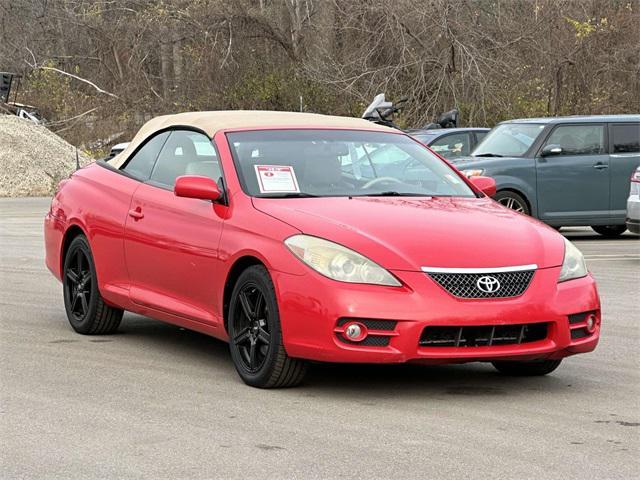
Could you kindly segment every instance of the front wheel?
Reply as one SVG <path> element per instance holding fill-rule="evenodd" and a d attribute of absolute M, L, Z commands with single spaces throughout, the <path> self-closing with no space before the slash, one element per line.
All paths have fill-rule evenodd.
<path fill-rule="evenodd" d="M 105 303 L 99 292 L 95 265 L 87 238 L 81 235 L 73 239 L 65 255 L 63 271 L 63 291 L 65 307 L 68 320 L 74 330 L 79 333 L 89 335 L 109 334 L 115 332 L 120 324 L 123 314 L 123 310 L 112 307 Z"/>
<path fill-rule="evenodd" d="M 283 345 L 277 301 L 274 287 L 268 272 L 265 267 L 257 265 L 248 268 L 240 276 L 234 287 L 230 301 L 228 327 L 230 351 L 233 362 L 242 380 L 248 385 L 260 388 L 272 388 L 291 387 L 300 383 L 305 376 L 307 365 L 303 360 L 288 357 Z"/>
<path fill-rule="evenodd" d="M 598 226 L 591 226 L 592 229 L 597 233 L 603 236 L 611 238 L 619 236 L 624 233 L 627 229 L 626 225 L 602 225 Z"/>
<path fill-rule="evenodd" d="M 504 206 L 513 210 L 517 212 L 522 213 L 526 215 L 530 215 L 530 210 L 526 201 L 522 196 L 517 193 L 508 190 L 504 190 L 496 193 L 492 198 Z"/>
<path fill-rule="evenodd" d="M 534 361 L 498 361 L 492 362 L 493 366 L 501 373 L 512 376 L 542 376 L 551 373 L 560 365 L 562 360 L 538 360 Z"/>

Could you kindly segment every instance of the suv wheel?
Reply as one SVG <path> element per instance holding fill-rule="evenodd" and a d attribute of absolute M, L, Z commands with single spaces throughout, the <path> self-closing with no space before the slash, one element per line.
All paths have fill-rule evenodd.
<path fill-rule="evenodd" d="M 510 191 L 503 190 L 496 193 L 492 198 L 504 206 L 513 210 L 517 212 L 525 214 L 530 216 L 530 210 L 526 201 L 522 196 L 514 192 Z"/>
<path fill-rule="evenodd" d="M 605 226 L 590 226 L 594 231 L 599 234 L 606 237 L 610 237 L 610 238 L 619 236 L 624 233 L 627 229 L 626 225 L 607 225 Z"/>

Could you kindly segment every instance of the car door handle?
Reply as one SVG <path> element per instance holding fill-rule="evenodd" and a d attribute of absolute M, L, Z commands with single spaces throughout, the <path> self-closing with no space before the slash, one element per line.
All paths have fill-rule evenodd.
<path fill-rule="evenodd" d="M 608 168 L 608 165 L 603 163 L 600 163 L 600 162 L 593 165 L 593 168 L 600 170 Z"/>
<path fill-rule="evenodd" d="M 142 212 L 140 207 L 135 208 L 137 209 L 130 209 L 128 213 L 129 215 L 130 216 L 136 220 L 142 219 L 144 216 L 144 214 Z"/>

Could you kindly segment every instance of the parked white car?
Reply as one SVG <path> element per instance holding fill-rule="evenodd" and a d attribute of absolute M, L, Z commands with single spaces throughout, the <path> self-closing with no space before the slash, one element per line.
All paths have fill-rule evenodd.
<path fill-rule="evenodd" d="M 630 194 L 627 203 L 627 213 L 626 224 L 629 231 L 636 234 L 640 235 L 640 167 L 638 167 L 633 174 L 631 178 Z"/>

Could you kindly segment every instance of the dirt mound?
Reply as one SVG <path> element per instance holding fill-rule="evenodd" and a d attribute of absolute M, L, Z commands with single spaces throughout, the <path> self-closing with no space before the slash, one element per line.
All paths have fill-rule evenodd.
<path fill-rule="evenodd" d="M 76 157 L 75 148 L 60 137 L 43 126 L 37 125 L 29 121 L 10 115 L 0 115 L 0 197 L 41 196 L 51 195 L 60 180 L 65 178 L 76 169 Z M 80 154 L 80 164 L 85 165 L 91 160 Z"/>

